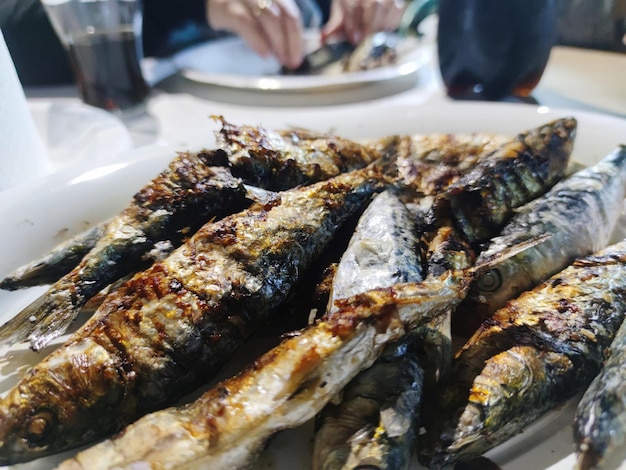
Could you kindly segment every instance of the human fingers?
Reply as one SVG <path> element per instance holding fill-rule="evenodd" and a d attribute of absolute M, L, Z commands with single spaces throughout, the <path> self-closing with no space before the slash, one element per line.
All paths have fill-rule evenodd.
<path fill-rule="evenodd" d="M 272 53 L 276 56 L 280 63 L 290 68 L 296 68 L 301 64 L 304 54 L 304 44 L 302 20 L 299 9 L 293 0 L 258 0 L 258 6 L 257 19 L 259 27 L 267 39 Z"/>
<path fill-rule="evenodd" d="M 250 46 L 254 51 L 263 56 L 273 54 L 281 64 L 294 68 L 300 65 L 304 54 L 304 45 L 302 21 L 298 7 L 293 0 L 207 0 L 207 15 L 209 23 L 213 28 L 227 30 L 236 34 Z"/>
<path fill-rule="evenodd" d="M 271 54 L 271 47 L 268 39 L 263 32 L 258 26 L 256 18 L 249 2 L 245 0 L 207 0 L 206 8 L 207 14 L 207 21 L 210 26 L 217 30 L 224 30 L 232 32 L 238 36 L 258 54 L 262 56 L 267 56 Z"/>
<path fill-rule="evenodd" d="M 384 0 L 389 4 L 388 7 L 384 9 L 386 13 L 382 17 L 382 25 L 379 30 L 391 31 L 395 30 L 399 27 L 408 4 L 405 0 Z"/>
<path fill-rule="evenodd" d="M 386 23 L 387 11 L 386 9 L 387 5 L 383 0 L 362 0 L 363 8 L 362 24 L 360 26 L 359 34 L 363 37 L 373 33 L 384 29 Z"/>

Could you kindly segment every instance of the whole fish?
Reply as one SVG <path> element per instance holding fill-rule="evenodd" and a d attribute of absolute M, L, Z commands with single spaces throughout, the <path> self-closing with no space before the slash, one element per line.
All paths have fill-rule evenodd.
<path fill-rule="evenodd" d="M 551 233 L 551 239 L 511 258 L 484 275 L 475 282 L 466 301 L 455 313 L 455 325 L 463 324 L 465 331 L 471 334 L 484 318 L 503 306 L 507 300 L 517 297 L 520 293 L 533 287 L 571 263 L 574 259 L 599 250 L 607 245 L 622 211 L 626 190 L 626 147 L 622 146 L 617 148 L 594 166 L 581 170 L 555 185 L 549 192 L 517 210 L 515 215 L 503 229 L 500 235 L 492 239 L 482 256 L 488 256 L 506 246 L 510 246 L 543 233 Z"/>
<path fill-rule="evenodd" d="M 96 245 L 73 270 L 58 280 L 40 297 L 0 328 L 0 343 L 12 343 L 28 339 L 34 350 L 39 350 L 53 339 L 65 332 L 89 298 L 120 277 L 145 267 L 147 254 L 158 242 L 167 240 L 175 247 L 207 221 L 240 211 L 250 204 L 250 192 L 244 183 L 256 185 L 265 189 L 276 190 L 327 179 L 342 172 L 365 166 L 378 156 L 375 152 L 359 144 L 337 137 L 317 135 L 312 141 L 307 134 L 294 131 L 278 133 L 248 126 L 235 126 L 222 119 L 222 130 L 218 130 L 223 149 L 181 154 L 170 163 L 168 168 L 135 195 L 130 205 L 109 223 Z"/>
<path fill-rule="evenodd" d="M 626 379 L 624 375 L 626 360 L 626 321 L 622 323 L 609 348 L 609 356 L 600 372 L 594 379 L 583 395 L 576 410 L 574 422 L 574 435 L 578 457 L 576 468 L 580 470 L 586 470 L 596 468 L 604 468 L 604 463 L 609 460 L 626 444 Z"/>
<path fill-rule="evenodd" d="M 165 406 L 209 380 L 250 334 L 264 323 L 347 218 L 356 213 L 375 191 L 381 190 L 384 184 L 378 165 L 341 175 L 327 181 L 280 193 L 275 201 L 266 205 L 256 204 L 247 210 L 205 225 L 168 257 L 136 275 L 108 296 L 90 320 L 69 338 L 67 342 L 30 370 L 0 402 L 0 464 L 6 464 L 29 460 L 76 446 L 110 434 L 144 414 Z"/>
<path fill-rule="evenodd" d="M 256 458 L 268 439 L 278 431 L 299 425 L 310 419 L 338 393 L 361 370 L 371 365 L 386 345 L 454 307 L 465 295 L 472 278 L 490 267 L 486 264 L 456 271 L 450 271 L 419 283 L 406 283 L 365 292 L 336 302 L 338 310 L 330 312 L 298 334 L 290 336 L 260 358 L 250 367 L 238 375 L 222 382 L 188 405 L 150 413 L 127 427 L 119 434 L 78 454 L 60 465 L 58 469 L 187 468 L 245 468 Z M 496 262 L 532 245 L 525 243 L 492 260 Z M 6 445 L 10 435 L 2 435 Z"/>
<path fill-rule="evenodd" d="M 493 234 L 498 232 L 514 213 L 514 209 L 542 194 L 565 175 L 575 138 L 577 121 L 570 117 L 556 120 L 525 132 L 521 133 L 509 142 L 497 148 L 490 156 L 483 158 L 436 199 L 435 206 L 437 211 L 449 212 L 466 238 L 472 244 L 487 241 Z"/>
<path fill-rule="evenodd" d="M 415 445 L 417 420 L 421 396 L 423 373 L 418 363 L 420 342 L 416 333 L 387 347 L 379 360 L 358 375 L 342 390 L 340 401 L 327 405 L 317 417 L 312 462 L 312 469 L 325 469 L 358 468 L 364 465 L 375 465 L 381 468 L 406 468 Z M 411 213 L 391 189 L 376 195 L 360 217 L 352 237 L 335 270 L 327 311 L 336 311 L 335 301 L 372 289 L 392 286 L 397 283 L 422 281 L 424 269 L 419 238 Z"/>
<path fill-rule="evenodd" d="M 444 394 L 439 413 L 444 419 L 441 428 L 432 432 L 429 441 L 432 448 L 422 452 L 423 462 L 435 468 L 461 460 L 470 460 L 518 433 L 528 424 L 583 390 L 599 371 L 604 361 L 604 355 L 626 313 L 626 240 L 578 260 L 534 289 L 524 293 L 488 318 L 457 354 L 453 368 L 453 381 Z"/>

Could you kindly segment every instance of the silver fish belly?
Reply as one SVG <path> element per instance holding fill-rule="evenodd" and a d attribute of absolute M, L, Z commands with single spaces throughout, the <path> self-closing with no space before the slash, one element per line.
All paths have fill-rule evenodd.
<path fill-rule="evenodd" d="M 384 468 L 406 468 L 415 445 L 417 420 L 421 395 L 423 373 L 418 361 L 418 352 L 421 340 L 416 333 L 395 344 L 389 345 L 379 360 L 352 380 L 341 393 L 340 401 L 326 406 L 317 417 L 312 463 L 313 469 L 330 469 L 353 468 L 365 465 L 374 465 Z M 409 211 L 393 192 L 387 190 L 377 195 L 361 216 L 347 248 L 342 256 L 334 275 L 328 310 L 335 311 L 334 301 L 375 288 L 387 287 L 402 282 L 415 282 L 423 279 L 423 264 L 415 225 Z"/>

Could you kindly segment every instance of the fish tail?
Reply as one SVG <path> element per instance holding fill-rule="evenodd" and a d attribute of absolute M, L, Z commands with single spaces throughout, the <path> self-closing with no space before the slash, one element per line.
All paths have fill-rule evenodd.
<path fill-rule="evenodd" d="M 58 336 L 57 331 L 42 329 L 38 324 L 44 322 L 48 313 L 50 304 L 50 300 L 48 296 L 44 294 L 36 299 L 15 316 L 0 326 L 0 344 L 7 345 L 12 345 L 25 340 L 29 338 L 36 329 L 39 329 L 41 334 L 46 337 L 46 342 Z M 74 317 L 69 314 L 69 318 L 65 318 L 65 314 L 56 319 L 65 325 L 71 323 Z M 37 351 L 45 344 L 40 341 L 31 342 L 31 346 L 33 350 Z M 74 309 L 70 301 L 69 309 Z"/>

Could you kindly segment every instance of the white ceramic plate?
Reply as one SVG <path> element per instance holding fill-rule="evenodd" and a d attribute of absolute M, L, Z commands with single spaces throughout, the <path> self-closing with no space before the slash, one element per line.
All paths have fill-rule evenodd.
<path fill-rule="evenodd" d="M 235 37 L 227 37 L 196 46 L 177 54 L 174 60 L 182 75 L 195 82 L 230 88 L 260 91 L 291 92 L 315 92 L 356 87 L 362 85 L 401 79 L 414 75 L 427 61 L 430 56 L 430 50 L 422 47 L 420 42 L 415 39 L 415 44 L 402 53 L 395 64 L 365 71 L 305 76 L 289 76 L 280 74 L 280 65 L 273 57 L 265 58 L 259 56 L 240 39 Z M 319 44 L 319 40 L 309 34 L 307 50 L 314 50 Z"/>
<path fill-rule="evenodd" d="M 166 146 L 154 146 L 128 152 L 123 161 L 93 169 L 75 167 L 50 176 L 46 180 L 11 190 L 0 195 L 0 217 L 3 229 L 0 233 L 0 276 L 4 276 L 20 265 L 41 255 L 58 242 L 83 229 L 120 211 L 136 191 L 164 168 L 177 149 Z M 512 134 L 566 115 L 572 115 L 579 119 L 579 129 L 573 158 L 587 164 L 593 164 L 626 139 L 626 121 L 589 113 L 533 107 L 528 105 L 453 103 L 436 107 L 390 107 L 382 108 L 355 107 L 330 114 L 320 111 L 255 114 L 254 119 L 238 117 L 232 120 L 239 123 L 260 124 L 273 128 L 295 125 L 323 131 L 332 130 L 347 137 L 358 138 L 382 136 L 398 133 L 455 132 L 485 131 Z M 572 469 L 573 462 L 570 424 L 573 411 L 573 403 L 563 409 L 549 414 L 525 432 L 488 454 L 505 470 L 545 469 L 558 470 Z M 275 439 L 257 464 L 257 469 L 309 469 L 312 422 L 298 429 L 284 432 Z M 11 349 L 0 361 L 0 393 L 4 393 L 28 365 L 39 361 L 42 357 L 20 346 Z M 38 288 L 15 292 L 0 292 L 0 321 L 5 321 L 42 291 Z M 204 123 L 198 123 L 198 137 L 185 148 L 211 147 L 214 143 Z M 18 467 L 25 470 L 47 469 L 74 452 L 69 453 L 43 459 Z M 240 364 L 251 358 L 244 356 L 237 359 Z M 413 469 L 420 468 L 415 462 Z"/>

